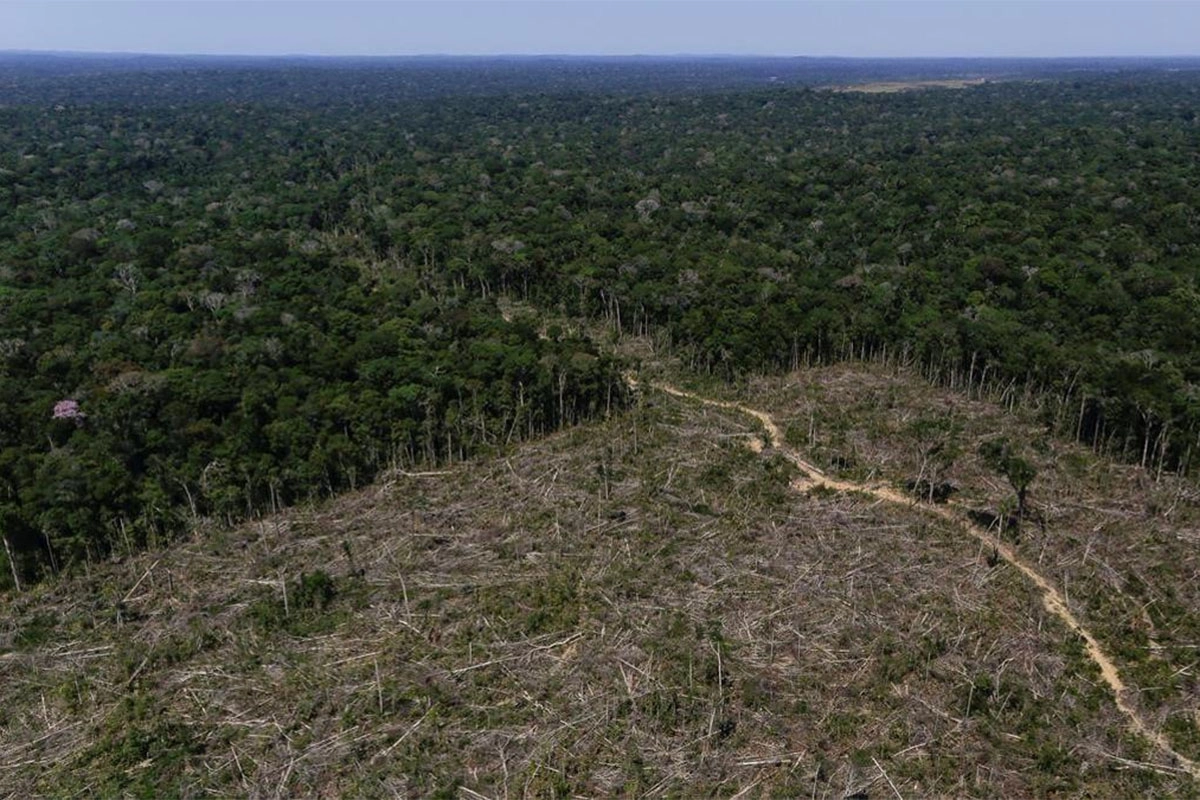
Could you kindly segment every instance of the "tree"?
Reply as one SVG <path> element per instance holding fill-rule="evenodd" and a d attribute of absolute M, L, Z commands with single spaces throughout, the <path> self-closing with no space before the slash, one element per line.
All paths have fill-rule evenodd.
<path fill-rule="evenodd" d="M 1019 532 L 1027 506 L 1028 488 L 1037 475 L 1036 467 L 1028 460 L 1016 452 L 1015 446 L 1004 436 L 985 442 L 980 448 L 980 454 L 991 468 L 1004 476 L 1015 492 L 1017 504 L 1014 527 Z"/>
<path fill-rule="evenodd" d="M 945 481 L 944 476 L 962 454 L 962 448 L 959 442 L 963 426 L 951 415 L 920 417 L 908 426 L 908 431 L 914 439 L 921 461 L 917 478 L 910 482 L 910 488 L 914 495 L 931 503 L 945 502 L 955 489 L 952 484 Z"/>

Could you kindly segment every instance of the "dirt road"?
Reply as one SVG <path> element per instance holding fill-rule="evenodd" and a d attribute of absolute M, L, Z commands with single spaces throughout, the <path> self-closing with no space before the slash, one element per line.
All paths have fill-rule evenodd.
<path fill-rule="evenodd" d="M 904 505 L 952 522 L 993 551 L 1008 564 L 1019 571 L 1040 593 L 1044 607 L 1084 641 L 1089 658 L 1097 665 L 1104 680 L 1113 693 L 1118 710 L 1126 717 L 1130 729 L 1148 739 L 1172 760 L 1170 766 L 1160 767 L 1188 773 L 1200 781 L 1200 765 L 1175 751 L 1162 733 L 1152 728 L 1126 698 L 1128 691 L 1117 666 L 1095 637 L 1072 612 L 1060 591 L 1044 576 L 1006 544 L 984 529 L 972 523 L 952 507 L 917 504 L 914 499 L 888 487 L 840 480 L 830 477 L 787 445 L 778 426 L 769 414 L 737 403 L 710 399 L 664 383 L 651 383 L 651 387 L 666 394 L 718 408 L 737 411 L 755 418 L 764 428 L 768 445 L 793 462 L 806 476 L 794 482 L 793 487 L 800 491 L 822 485 L 838 491 L 862 493 L 886 502 Z"/>

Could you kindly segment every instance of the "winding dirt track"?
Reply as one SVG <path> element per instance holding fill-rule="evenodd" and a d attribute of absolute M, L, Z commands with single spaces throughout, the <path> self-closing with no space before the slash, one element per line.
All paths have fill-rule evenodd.
<path fill-rule="evenodd" d="M 1063 596 L 1052 583 L 1019 556 L 1012 548 L 985 530 L 963 519 L 950 508 L 915 504 L 912 499 L 890 488 L 834 479 L 806 460 L 784 442 L 781 431 L 769 414 L 734 402 L 714 400 L 661 383 L 650 383 L 651 387 L 667 394 L 713 407 L 737 411 L 755 418 L 763 425 L 770 446 L 794 463 L 807 475 L 793 483 L 793 488 L 801 491 L 820 485 L 839 491 L 864 493 L 883 501 L 916 508 L 954 523 L 985 545 L 992 548 L 1006 562 L 1023 574 L 1039 590 L 1045 609 L 1065 623 L 1067 627 L 1084 640 L 1088 656 L 1098 667 L 1105 682 L 1111 689 L 1117 709 L 1127 718 L 1129 728 L 1148 739 L 1172 760 L 1174 768 L 1200 781 L 1200 764 L 1176 752 L 1162 733 L 1152 729 L 1143 717 L 1126 701 L 1127 689 L 1116 665 L 1094 636 L 1070 610 Z M 631 378 L 630 383 L 636 387 L 637 381 Z"/>

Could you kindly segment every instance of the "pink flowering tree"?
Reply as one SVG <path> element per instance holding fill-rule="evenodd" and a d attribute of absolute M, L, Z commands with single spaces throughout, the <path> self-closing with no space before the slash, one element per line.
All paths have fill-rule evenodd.
<path fill-rule="evenodd" d="M 82 421 L 86 416 L 81 410 L 77 401 L 73 399 L 64 399 L 57 402 L 53 408 L 52 419 L 74 420 L 78 423 Z"/>

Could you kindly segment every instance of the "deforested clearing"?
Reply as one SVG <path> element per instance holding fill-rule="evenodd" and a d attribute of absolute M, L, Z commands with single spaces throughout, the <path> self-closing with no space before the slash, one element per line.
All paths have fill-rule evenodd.
<path fill-rule="evenodd" d="M 1129 725 L 1078 634 L 1046 610 L 1036 586 L 923 501 L 906 505 L 814 484 L 795 492 L 799 469 L 769 442 L 756 454 L 744 442 L 767 435 L 753 416 L 657 391 L 643 378 L 630 411 L 444 470 L 392 474 L 368 489 L 123 561 L 5 601 L 4 782 L 20 794 L 132 792 L 323 795 L 460 792 L 467 796 L 590 794 L 758 793 L 842 798 L 848 790 L 913 797 L 1194 794 L 1193 777 Z M 996 535 L 1056 584 L 1074 614 L 1112 654 L 1130 690 L 1124 699 L 1180 753 L 1195 759 L 1195 685 L 1187 676 L 1196 630 L 1187 608 L 1195 591 L 1194 499 L 1188 486 L 1165 480 L 1152 494 L 1162 505 L 1147 509 L 1142 476 L 1075 447 L 1053 443 L 1039 454 L 1033 502 L 1039 522 Z M 998 507 L 1008 494 L 969 446 L 997 429 L 1037 437 L 1032 420 L 876 365 L 810 370 L 718 393 L 720 402 L 755 402 L 777 420 L 787 442 L 833 480 L 900 488 L 929 447 L 923 419 L 935 411 L 954 420 L 942 433 L 964 453 L 939 476 L 959 486 L 953 513 Z"/>

